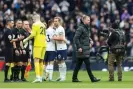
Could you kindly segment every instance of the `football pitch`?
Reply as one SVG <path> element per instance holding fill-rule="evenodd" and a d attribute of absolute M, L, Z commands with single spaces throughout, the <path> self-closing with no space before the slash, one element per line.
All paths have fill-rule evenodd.
<path fill-rule="evenodd" d="M 113 82 L 108 82 L 108 72 L 97 71 L 93 71 L 94 75 L 99 78 L 101 78 L 101 82 L 91 83 L 86 71 L 80 71 L 79 74 L 79 80 L 83 81 L 79 83 L 74 83 L 70 82 L 73 80 L 71 80 L 72 76 L 72 71 L 68 71 L 67 74 L 67 80 L 63 82 L 56 82 L 52 81 L 54 82 L 45 81 L 41 83 L 31 83 L 35 78 L 35 73 L 32 71 L 31 70 L 28 80 L 30 82 L 24 82 L 26 83 L 20 82 L 4 83 L 3 81 L 4 73 L 2 72 L 0 72 L 0 89 L 3 88 L 133 88 L 133 73 L 132 71 L 128 72 L 123 72 L 123 80 L 122 82 L 118 82 L 117 79 L 117 74 L 115 71 L 115 81 Z M 54 76 L 53 79 L 59 78 L 58 77 L 58 72 L 54 72 Z"/>

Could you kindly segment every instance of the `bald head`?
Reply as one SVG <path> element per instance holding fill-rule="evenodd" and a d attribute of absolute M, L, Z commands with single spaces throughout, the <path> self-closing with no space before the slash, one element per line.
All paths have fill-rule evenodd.
<path fill-rule="evenodd" d="M 34 16 L 33 14 L 33 20 L 34 22 L 39 21 L 40 21 L 40 15 L 39 14 L 35 14 Z"/>

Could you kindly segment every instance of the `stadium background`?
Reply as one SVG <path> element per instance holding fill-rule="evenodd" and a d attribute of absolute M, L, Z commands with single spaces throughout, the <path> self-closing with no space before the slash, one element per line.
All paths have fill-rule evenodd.
<path fill-rule="evenodd" d="M 91 28 L 92 34 L 92 38 L 94 42 L 94 44 L 91 50 L 91 55 L 92 69 L 99 70 L 107 66 L 105 64 L 101 59 L 100 61 L 95 58 L 97 51 L 98 48 L 105 45 L 105 41 L 103 37 L 99 36 L 99 31 L 106 29 L 113 23 L 118 20 L 122 23 L 124 23 L 123 28 L 126 34 L 127 52 L 127 57 L 124 58 L 129 60 L 124 61 L 124 65 L 122 66 L 127 66 L 131 67 L 133 62 L 132 57 L 133 57 L 133 0 L 0 0 L 0 38 L 1 38 L 3 34 L 3 30 L 5 26 L 5 20 L 10 17 L 11 18 L 15 20 L 17 19 L 28 20 L 30 21 L 30 25 L 32 25 L 32 21 L 31 17 L 34 12 L 39 12 L 41 16 L 41 20 L 46 22 L 47 23 L 49 19 L 54 17 L 55 16 L 60 16 L 63 18 L 65 31 L 66 33 L 66 37 L 68 41 L 67 46 L 68 44 L 68 59 L 66 60 L 68 67 L 68 69 L 73 69 L 75 61 L 75 57 L 73 51 L 73 38 L 75 31 L 77 27 L 80 23 L 80 18 L 83 13 L 91 16 L 91 20 L 92 30 Z M 0 43 L 0 57 L 2 61 L 2 59 L 4 55 L 3 48 L 4 50 L 4 43 L 2 40 Z M 128 45 L 131 43 L 132 45 Z"/>

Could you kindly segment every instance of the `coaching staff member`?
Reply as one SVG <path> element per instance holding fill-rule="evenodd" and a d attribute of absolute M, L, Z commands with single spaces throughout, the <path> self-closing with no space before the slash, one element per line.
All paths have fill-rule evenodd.
<path fill-rule="evenodd" d="M 79 70 L 83 62 L 85 63 L 88 74 L 90 78 L 91 82 L 97 82 L 101 80 L 96 78 L 95 78 L 93 74 L 92 73 L 91 69 L 90 68 L 90 60 L 89 62 L 90 50 L 89 52 L 90 48 L 90 30 L 91 30 L 89 25 L 90 23 L 90 17 L 85 15 L 83 15 L 81 21 L 81 23 L 76 31 L 74 38 L 74 40 L 76 48 L 77 52 L 76 50 L 76 55 L 77 59 L 75 68 L 73 73 L 72 82 L 80 82 L 77 77 Z"/>

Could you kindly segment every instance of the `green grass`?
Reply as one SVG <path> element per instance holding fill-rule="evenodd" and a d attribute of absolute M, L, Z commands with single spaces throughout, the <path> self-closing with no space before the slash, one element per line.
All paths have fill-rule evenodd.
<path fill-rule="evenodd" d="M 91 83 L 86 71 L 80 71 L 79 74 L 79 80 L 83 81 L 84 82 L 76 83 L 72 83 L 71 81 L 72 75 L 72 71 L 68 71 L 67 74 L 67 80 L 64 82 L 50 82 L 46 81 L 41 83 L 31 83 L 35 78 L 35 74 L 34 72 L 30 72 L 30 75 L 28 79 L 29 82 L 23 83 L 22 82 L 16 83 L 4 83 L 3 80 L 3 72 L 0 72 L 0 88 L 133 88 L 133 72 L 123 72 L 123 80 L 122 82 L 118 82 L 117 79 L 117 73 L 115 73 L 115 81 L 113 82 L 108 82 L 108 72 L 95 71 L 93 72 L 96 77 L 101 78 L 101 81 L 96 83 Z M 58 76 L 58 72 L 54 72 L 54 78 L 55 80 Z"/>

